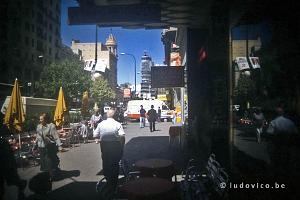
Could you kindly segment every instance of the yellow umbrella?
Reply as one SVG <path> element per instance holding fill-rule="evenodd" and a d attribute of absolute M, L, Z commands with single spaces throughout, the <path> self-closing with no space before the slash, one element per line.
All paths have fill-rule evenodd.
<path fill-rule="evenodd" d="M 13 133 L 20 133 L 22 130 L 22 124 L 24 123 L 25 119 L 25 114 L 22 101 L 20 89 L 18 84 L 18 80 L 16 78 L 14 85 L 10 100 L 5 115 L 4 120 L 4 124 L 6 124 L 9 130 Z"/>
<path fill-rule="evenodd" d="M 54 116 L 54 121 L 56 125 L 57 126 L 61 126 L 63 124 L 64 120 L 64 112 L 66 112 L 67 111 L 65 102 L 64 95 L 62 88 L 63 87 L 60 87 L 57 103 Z"/>
<path fill-rule="evenodd" d="M 88 114 L 88 106 L 89 104 L 88 93 L 86 90 L 83 94 L 82 101 L 82 107 L 81 112 L 83 116 L 87 116 Z"/>

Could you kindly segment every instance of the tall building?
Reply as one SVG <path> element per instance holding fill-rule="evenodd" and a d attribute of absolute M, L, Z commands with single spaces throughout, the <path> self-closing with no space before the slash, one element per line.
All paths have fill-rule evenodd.
<path fill-rule="evenodd" d="M 154 97 L 155 97 L 156 93 L 155 89 L 151 88 L 151 68 L 153 65 L 152 58 L 145 52 L 141 59 L 141 93 L 141 97 L 145 98 L 149 98 L 149 96 Z"/>
<path fill-rule="evenodd" d="M 44 65 L 57 60 L 60 58 L 61 35 L 60 27 L 61 21 L 61 0 L 28 0 L 24 1 L 20 0 L 5 0 L 0 2 L 0 46 L 1 50 L 0 57 L 0 79 L 2 84 L 0 85 L 1 97 L 9 95 L 11 88 L 7 86 L 3 86 L 7 83 L 13 83 L 15 78 L 17 77 L 23 89 L 28 87 L 32 90 L 34 86 L 34 82 L 38 79 Z"/>
<path fill-rule="evenodd" d="M 117 42 L 115 38 L 112 34 L 110 34 L 107 39 L 105 44 L 99 43 L 97 43 L 97 66 L 101 67 L 102 68 L 97 70 L 107 79 L 111 87 L 115 90 L 117 86 L 117 59 L 118 61 L 117 54 Z M 89 64 L 89 70 L 90 72 L 92 66 L 93 66 L 95 59 L 95 52 L 96 44 L 94 43 L 82 43 L 78 40 L 72 40 L 71 48 L 73 52 L 80 55 L 85 63 Z"/>

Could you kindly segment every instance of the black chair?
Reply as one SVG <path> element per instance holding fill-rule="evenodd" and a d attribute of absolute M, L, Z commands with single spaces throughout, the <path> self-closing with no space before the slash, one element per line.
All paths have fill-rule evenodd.
<path fill-rule="evenodd" d="M 209 156 L 205 170 L 201 170 L 198 163 L 196 159 L 191 159 L 188 163 L 186 170 L 185 169 L 184 179 L 181 183 L 182 199 L 205 199 L 203 200 L 210 199 L 223 199 L 227 198 L 227 192 L 226 187 L 220 187 L 221 184 L 226 186 L 229 180 L 229 177 L 218 161 L 216 161 L 216 157 L 213 153 Z"/>

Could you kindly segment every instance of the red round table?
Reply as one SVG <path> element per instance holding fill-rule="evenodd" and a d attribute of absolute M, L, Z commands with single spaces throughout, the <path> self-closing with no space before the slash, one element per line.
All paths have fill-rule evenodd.
<path fill-rule="evenodd" d="M 151 200 L 149 199 L 156 200 L 171 200 L 177 199 L 177 194 L 175 186 L 173 183 L 165 179 L 153 177 L 143 177 L 126 183 L 122 186 L 120 188 L 120 196 L 126 198 L 130 200 Z"/>

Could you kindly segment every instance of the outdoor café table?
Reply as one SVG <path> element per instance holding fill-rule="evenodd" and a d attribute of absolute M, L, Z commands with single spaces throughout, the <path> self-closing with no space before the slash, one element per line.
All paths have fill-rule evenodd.
<path fill-rule="evenodd" d="M 142 177 L 135 180 L 131 181 L 130 181 L 121 186 L 119 192 L 121 198 L 125 198 L 131 200 L 164 200 L 172 200 L 177 199 L 177 195 L 175 186 L 176 185 L 171 182 L 165 179 L 154 177 Z"/>
<path fill-rule="evenodd" d="M 174 175 L 174 165 L 172 161 L 171 160 L 163 159 L 154 158 L 150 159 L 140 160 L 135 162 L 135 166 L 136 170 L 140 171 L 141 177 L 152 177 L 154 176 L 167 179 L 170 180 L 172 180 L 172 176 Z"/>
<path fill-rule="evenodd" d="M 71 137 L 70 132 L 71 134 L 71 128 L 65 128 L 58 130 L 58 134 L 60 139 L 64 146 L 68 147 L 72 147 L 71 144 Z"/>
<path fill-rule="evenodd" d="M 63 130 L 67 132 L 72 130 L 73 129 L 68 127 L 66 128 L 62 128 Z"/>
<path fill-rule="evenodd" d="M 181 141 L 183 126 L 182 124 L 173 124 L 175 125 L 171 125 L 169 129 L 169 145 L 172 145 L 173 144 L 176 137 L 180 138 L 179 139 L 179 144 L 181 148 Z"/>

